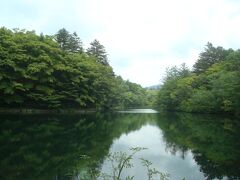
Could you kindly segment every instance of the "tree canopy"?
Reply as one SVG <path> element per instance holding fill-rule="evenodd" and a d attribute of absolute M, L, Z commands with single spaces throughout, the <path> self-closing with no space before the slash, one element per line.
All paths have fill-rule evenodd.
<path fill-rule="evenodd" d="M 221 47 L 214 48 L 209 42 L 206 49 L 202 52 L 200 54 L 199 58 L 195 64 L 193 71 L 188 70 L 181 68 L 174 67 L 167 71 L 167 75 L 165 79 L 164 83 L 159 92 L 158 103 L 159 107 L 162 109 L 192 112 L 219 113 L 239 114 L 240 100 L 240 50 L 231 50 L 233 49 L 226 50 Z"/>
<path fill-rule="evenodd" d="M 83 53 L 83 45 L 81 40 L 78 36 L 76 32 L 75 32 L 72 34 L 70 34 L 65 28 L 61 28 L 54 37 L 55 41 L 59 44 L 59 47 L 63 50 L 74 53 Z"/>
<path fill-rule="evenodd" d="M 87 53 L 88 55 L 96 58 L 97 62 L 102 63 L 104 65 L 109 65 L 108 62 L 107 54 L 104 46 L 102 44 L 101 45 L 99 41 L 95 39 L 94 41 L 90 43 L 91 46 L 87 49 Z"/>
<path fill-rule="evenodd" d="M 105 48 L 96 39 L 85 54 L 80 38 L 75 33 L 71 34 L 65 29 L 61 29 L 53 36 L 44 35 L 42 34 L 38 35 L 33 31 L 19 30 L 17 29 L 13 31 L 3 27 L 0 30 L 0 107 L 13 108 L 92 108 L 96 109 L 121 108 L 133 106 L 145 106 L 146 102 L 145 95 L 147 91 L 139 85 L 124 80 L 120 77 L 115 75 L 112 68 L 108 63 Z"/>
<path fill-rule="evenodd" d="M 193 65 L 194 69 L 194 72 L 198 74 L 203 72 L 205 71 L 214 64 L 221 61 L 225 60 L 229 53 L 233 52 L 233 50 L 232 49 L 226 50 L 222 47 L 218 46 L 219 47 L 215 47 L 212 45 L 213 44 L 208 42 L 206 46 L 204 51 L 200 53 L 199 58 L 195 64 Z"/>

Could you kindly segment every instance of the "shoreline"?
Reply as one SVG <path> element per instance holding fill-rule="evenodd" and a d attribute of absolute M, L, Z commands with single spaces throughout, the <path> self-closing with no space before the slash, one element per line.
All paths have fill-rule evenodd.
<path fill-rule="evenodd" d="M 85 113 L 90 113 L 97 112 L 97 110 L 95 109 L 40 109 L 24 108 L 15 108 L 11 109 L 7 108 L 0 108 L 0 114 L 54 114 L 61 113 L 59 114 L 70 113 L 74 113 L 78 114 Z"/>

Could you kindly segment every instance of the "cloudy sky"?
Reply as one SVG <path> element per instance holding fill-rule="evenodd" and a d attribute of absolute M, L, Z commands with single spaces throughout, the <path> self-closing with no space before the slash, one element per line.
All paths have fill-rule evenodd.
<path fill-rule="evenodd" d="M 71 32 L 76 31 L 83 41 L 86 49 L 91 41 L 96 38 L 104 45 L 109 55 L 110 64 L 112 65 L 116 74 L 121 75 L 124 79 L 141 84 L 143 86 L 147 86 L 159 84 L 164 75 L 166 67 L 174 65 L 179 65 L 184 62 L 190 67 L 194 64 L 199 54 L 204 48 L 207 42 L 213 43 L 213 45 L 236 49 L 240 48 L 240 0 L 145 0 L 0 0 L 0 26 L 4 26 L 8 28 L 17 28 L 31 30 L 36 30 L 37 33 L 52 34 L 56 33 L 60 28 L 64 27 Z"/>

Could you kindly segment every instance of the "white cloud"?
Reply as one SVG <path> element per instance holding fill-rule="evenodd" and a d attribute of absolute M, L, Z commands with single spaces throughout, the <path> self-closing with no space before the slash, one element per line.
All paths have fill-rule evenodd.
<path fill-rule="evenodd" d="M 1 24 L 9 27 L 16 27 L 34 29 L 38 32 L 53 33 L 64 26 L 70 31 L 77 31 L 83 41 L 87 44 L 95 38 L 99 39 L 101 43 L 105 46 L 110 58 L 110 63 L 113 67 L 116 73 L 121 75 L 126 79 L 139 83 L 145 86 L 154 84 L 158 84 L 164 73 L 167 66 L 184 63 L 185 61 L 190 67 L 197 58 L 199 52 L 204 48 L 203 46 L 209 41 L 215 45 L 219 45 L 228 48 L 238 48 L 240 40 L 240 1 L 228 0 L 203 0 L 199 1 L 185 0 L 180 1 L 176 0 L 100 0 L 54 0 L 50 1 L 44 0 L 14 0 L 9 3 L 5 2 L 0 9 L 5 7 L 5 11 L 0 11 L 0 20 Z"/>

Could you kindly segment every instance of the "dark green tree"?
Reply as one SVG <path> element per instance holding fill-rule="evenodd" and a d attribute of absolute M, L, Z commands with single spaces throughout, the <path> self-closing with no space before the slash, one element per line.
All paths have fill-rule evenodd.
<path fill-rule="evenodd" d="M 87 50 L 87 54 L 90 56 L 92 56 L 96 58 L 97 62 L 98 62 L 104 65 L 109 65 L 106 51 L 104 46 L 102 44 L 101 45 L 99 41 L 95 39 L 94 41 L 89 44 L 91 45 Z"/>
<path fill-rule="evenodd" d="M 103 63 L 96 62 L 96 57 L 88 55 L 84 53 L 78 53 L 82 50 L 79 45 L 81 41 L 75 32 L 72 36 L 65 29 L 59 30 L 63 36 L 59 36 L 59 42 L 54 41 L 51 36 L 41 34 L 40 36 L 33 31 L 29 31 L 16 29 L 12 31 L 5 28 L 0 28 L 0 107 L 9 108 L 39 108 L 43 109 L 56 108 L 88 108 L 99 109 L 122 108 L 129 106 L 139 106 L 145 103 L 144 98 L 144 89 L 138 85 L 133 85 L 138 88 L 128 88 L 132 85 L 121 78 L 115 76 L 112 67 Z M 132 103 L 128 103 L 130 98 Z"/>
<path fill-rule="evenodd" d="M 224 60 L 231 51 L 232 53 L 232 50 L 226 50 L 219 46 L 217 47 L 215 47 L 212 45 L 213 44 L 208 42 L 204 51 L 200 53 L 199 58 L 196 63 L 195 63 L 193 67 L 194 67 L 194 72 L 198 74 L 203 72 L 205 71 L 211 66 L 215 63 L 219 62 Z"/>
<path fill-rule="evenodd" d="M 55 36 L 54 36 L 56 41 L 59 45 L 59 46 L 62 50 L 74 53 L 83 53 L 83 45 L 81 40 L 78 36 L 76 32 L 75 32 L 72 34 L 71 34 L 64 28 L 63 28 L 59 30 Z"/>
<path fill-rule="evenodd" d="M 69 49 L 69 45 L 70 33 L 64 28 L 63 28 L 59 30 L 55 36 L 55 39 L 57 43 L 58 43 L 60 48 L 64 50 L 68 50 Z"/>
<path fill-rule="evenodd" d="M 239 50 L 226 50 L 220 47 L 214 48 L 209 42 L 208 46 L 208 50 L 200 55 L 202 61 L 198 61 L 195 65 L 198 65 L 198 69 L 197 73 L 192 73 L 183 66 L 180 68 L 175 67 L 168 69 L 164 83 L 159 92 L 158 104 L 160 108 L 170 110 L 177 110 L 190 112 L 213 113 L 226 113 L 239 115 L 240 113 L 239 109 L 240 95 L 240 68 L 239 59 L 240 55 Z M 193 71 L 196 72 L 196 67 Z"/>
<path fill-rule="evenodd" d="M 74 34 L 70 34 L 70 36 L 68 44 L 69 51 L 75 53 L 82 53 L 84 52 L 83 48 L 83 44 L 81 40 L 78 36 L 76 32 L 72 33 Z"/>

